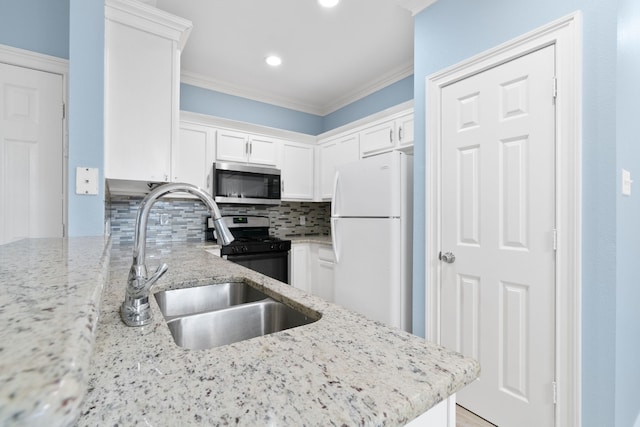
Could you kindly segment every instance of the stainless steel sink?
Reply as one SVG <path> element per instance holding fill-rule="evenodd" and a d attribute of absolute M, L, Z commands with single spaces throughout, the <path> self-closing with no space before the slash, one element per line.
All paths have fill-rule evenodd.
<path fill-rule="evenodd" d="M 225 309 L 176 318 L 167 323 L 177 345 L 191 349 L 205 349 L 224 345 L 304 325 L 316 321 L 283 304 L 270 299 L 267 300 L 239 305 Z"/>
<path fill-rule="evenodd" d="M 310 317 L 280 302 L 274 300 L 246 283 L 240 282 L 232 282 L 158 292 L 155 296 L 176 344 L 187 349 L 204 349 L 216 347 L 304 325 L 317 321 L 320 316 Z"/>
<path fill-rule="evenodd" d="M 174 317 L 217 310 L 240 304 L 262 300 L 266 299 L 268 296 L 243 282 L 231 282 L 217 284 L 178 289 L 159 292 L 155 294 L 156 300 L 166 320 L 168 320 Z"/>

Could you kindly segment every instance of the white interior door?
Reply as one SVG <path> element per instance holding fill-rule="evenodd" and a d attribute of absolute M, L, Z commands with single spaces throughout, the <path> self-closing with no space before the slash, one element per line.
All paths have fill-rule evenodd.
<path fill-rule="evenodd" d="M 550 426 L 554 425 L 555 343 L 555 117 L 554 95 L 555 47 L 550 46 L 445 87 L 442 91 L 441 251 L 455 254 L 453 263 L 441 261 L 440 339 L 442 344 L 480 361 L 481 377 L 458 394 L 459 404 L 500 426 Z"/>
<path fill-rule="evenodd" d="M 0 245 L 26 237 L 63 237 L 63 116 L 62 112 L 63 100 L 62 79 L 61 75 L 0 63 Z"/>

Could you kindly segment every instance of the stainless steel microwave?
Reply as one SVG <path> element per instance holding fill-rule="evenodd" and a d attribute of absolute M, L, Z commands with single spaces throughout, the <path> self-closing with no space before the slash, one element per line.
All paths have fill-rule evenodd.
<path fill-rule="evenodd" d="M 222 162 L 213 163 L 212 179 L 212 194 L 216 203 L 261 204 L 276 205 L 281 203 L 281 173 L 279 169 Z"/>

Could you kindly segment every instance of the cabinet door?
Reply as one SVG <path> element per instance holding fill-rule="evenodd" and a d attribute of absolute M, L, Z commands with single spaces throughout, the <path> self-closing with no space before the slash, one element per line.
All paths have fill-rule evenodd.
<path fill-rule="evenodd" d="M 278 140 L 266 137 L 254 136 L 250 136 L 248 161 L 251 162 L 249 163 L 270 166 L 277 166 L 278 148 Z"/>
<path fill-rule="evenodd" d="M 309 250 L 309 244 L 305 243 L 301 243 L 297 244 L 292 244 L 290 255 L 290 279 L 291 285 L 297 288 L 308 292 L 310 291 L 309 280 L 310 276 L 309 271 L 309 259 L 310 255 Z"/>
<path fill-rule="evenodd" d="M 357 133 L 326 142 L 320 148 L 320 196 L 322 200 L 331 200 L 333 194 L 333 190 L 335 170 L 337 166 L 359 160 L 360 156 L 359 145 L 359 137 Z"/>
<path fill-rule="evenodd" d="M 334 302 L 335 271 L 334 264 L 334 256 L 332 248 L 321 245 L 315 245 L 313 253 L 317 253 L 317 274 L 314 285 L 314 294 L 330 302 Z"/>
<path fill-rule="evenodd" d="M 211 183 L 208 178 L 211 171 L 214 160 L 215 134 L 215 129 L 204 126 L 186 123 L 181 123 L 178 141 L 174 146 L 172 158 L 172 170 L 173 174 L 172 178 L 173 182 L 183 182 L 192 184 L 211 192 Z"/>
<path fill-rule="evenodd" d="M 315 286 L 314 294 L 330 302 L 334 302 L 334 264 L 323 260 L 318 260 L 318 273 Z"/>
<path fill-rule="evenodd" d="M 282 200 L 313 200 L 314 190 L 314 147 L 309 145 L 285 141 L 281 146 L 282 154 L 281 168 L 282 180 Z"/>
<path fill-rule="evenodd" d="M 414 114 L 409 114 L 396 120 L 396 126 L 398 138 L 398 146 L 403 147 L 413 145 L 414 141 Z"/>
<path fill-rule="evenodd" d="M 173 41 L 107 18 L 105 25 L 105 41 L 106 45 L 105 66 L 105 84 L 108 89 L 105 93 L 105 174 L 106 178 L 149 181 L 168 181 L 170 177 L 171 150 L 174 113 L 173 109 L 174 85 L 173 75 L 176 51 L 176 46 Z"/>
<path fill-rule="evenodd" d="M 248 141 L 248 135 L 244 133 L 227 130 L 218 130 L 217 137 L 216 160 L 221 161 L 225 161 L 245 163 L 247 160 L 249 148 Z"/>
<path fill-rule="evenodd" d="M 378 152 L 388 151 L 392 150 L 395 146 L 396 133 L 394 127 L 394 121 L 388 121 L 363 130 L 360 135 L 360 139 L 361 155 L 366 156 Z"/>

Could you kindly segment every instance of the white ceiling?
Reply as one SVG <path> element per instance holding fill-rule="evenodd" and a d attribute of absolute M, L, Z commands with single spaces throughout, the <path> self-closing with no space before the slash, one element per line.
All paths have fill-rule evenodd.
<path fill-rule="evenodd" d="M 192 21 L 193 29 L 182 54 L 182 82 L 314 114 L 325 115 L 335 110 L 413 73 L 413 14 L 400 5 L 407 0 L 342 0 L 334 9 L 326 9 L 318 5 L 317 0 L 155 0 L 158 8 Z M 283 64 L 275 69 L 266 65 L 264 58 L 272 53 L 282 57 Z"/>

